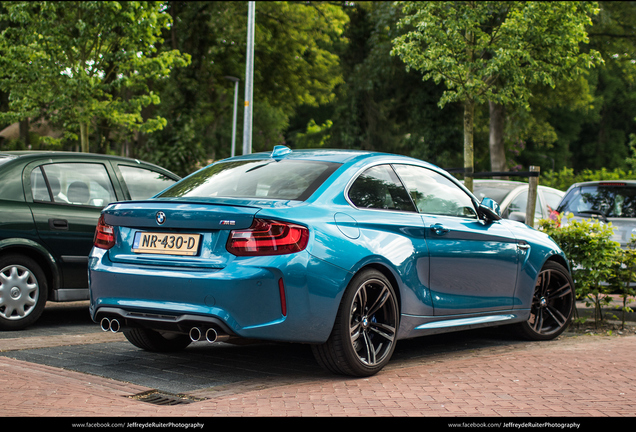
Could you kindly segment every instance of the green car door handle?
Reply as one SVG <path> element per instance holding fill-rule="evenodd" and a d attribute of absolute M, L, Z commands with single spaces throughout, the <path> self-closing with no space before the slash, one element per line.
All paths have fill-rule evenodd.
<path fill-rule="evenodd" d="M 48 220 L 49 224 L 49 228 L 52 230 L 69 230 L 68 221 L 64 219 L 57 219 L 51 218 Z"/>

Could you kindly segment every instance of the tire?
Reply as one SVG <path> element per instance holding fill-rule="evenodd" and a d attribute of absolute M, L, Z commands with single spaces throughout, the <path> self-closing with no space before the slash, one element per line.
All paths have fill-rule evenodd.
<path fill-rule="evenodd" d="M 312 351 L 318 363 L 325 369 L 332 373 L 360 377 L 371 376 L 380 371 L 389 361 L 394 351 L 397 340 L 397 330 L 399 326 L 399 313 L 397 297 L 391 284 L 383 274 L 375 270 L 365 270 L 354 277 L 345 292 L 338 310 L 331 335 L 325 343 L 320 345 L 312 345 Z"/>
<path fill-rule="evenodd" d="M 21 330 L 35 323 L 42 313 L 46 304 L 48 292 L 48 284 L 44 273 L 40 266 L 32 259 L 22 255 L 16 254 L 0 257 L 0 330 Z"/>
<path fill-rule="evenodd" d="M 154 352 L 174 352 L 184 350 L 191 342 L 189 335 L 184 335 L 172 333 L 165 335 L 151 329 L 137 328 L 123 331 L 123 333 L 128 341 L 135 346 L 144 350 Z"/>
<path fill-rule="evenodd" d="M 565 267 L 555 262 L 548 261 L 539 273 L 532 300 L 530 315 L 528 320 L 515 326 L 518 332 L 522 337 L 531 340 L 551 340 L 560 335 L 569 325 L 572 318 L 575 302 L 574 284 L 570 274 Z"/>

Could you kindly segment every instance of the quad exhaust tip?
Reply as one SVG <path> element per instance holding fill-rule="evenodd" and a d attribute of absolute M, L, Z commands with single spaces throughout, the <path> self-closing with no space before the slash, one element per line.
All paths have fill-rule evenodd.
<path fill-rule="evenodd" d="M 203 337 L 207 342 L 211 343 L 223 341 L 229 339 L 229 335 L 225 334 L 220 334 L 213 328 L 203 329 L 196 327 L 192 327 L 189 332 L 189 336 L 193 343 L 202 340 Z M 100 322 L 101 329 L 105 332 L 111 331 L 113 333 L 117 333 L 121 331 L 121 326 L 118 320 L 105 317 Z"/>

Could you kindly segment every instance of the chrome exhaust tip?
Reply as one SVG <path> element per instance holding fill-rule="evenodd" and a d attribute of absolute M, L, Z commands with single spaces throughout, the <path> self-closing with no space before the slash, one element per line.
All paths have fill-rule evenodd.
<path fill-rule="evenodd" d="M 118 321 L 119 320 L 113 319 L 110 323 L 110 331 L 114 333 L 115 333 L 119 332 L 121 327 Z"/>
<path fill-rule="evenodd" d="M 205 335 L 206 339 L 209 343 L 213 343 L 217 341 L 218 333 L 212 328 L 211 328 L 207 330 Z"/>
<path fill-rule="evenodd" d="M 206 339 L 209 343 L 220 342 L 229 339 L 229 335 L 225 334 L 219 334 L 215 329 L 211 328 L 206 331 Z"/>
<path fill-rule="evenodd" d="M 199 341 L 201 337 L 201 331 L 199 328 L 195 327 L 194 327 L 190 329 L 189 335 L 190 339 L 194 342 Z"/>
<path fill-rule="evenodd" d="M 106 332 L 110 330 L 111 323 L 109 319 L 107 318 L 103 318 L 100 322 L 100 326 L 102 330 L 102 331 Z"/>

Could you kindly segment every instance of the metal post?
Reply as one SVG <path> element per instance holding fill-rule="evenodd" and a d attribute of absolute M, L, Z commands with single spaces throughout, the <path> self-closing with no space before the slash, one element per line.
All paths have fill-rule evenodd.
<path fill-rule="evenodd" d="M 530 227 L 534 227 L 534 215 L 536 207 L 537 192 L 538 186 L 538 175 L 529 177 L 528 199 L 527 203 L 526 212 L 526 224 L 530 226 Z M 540 172 L 540 166 L 530 166 L 530 172 Z"/>
<path fill-rule="evenodd" d="M 250 154 L 252 151 L 252 125 L 253 103 L 252 99 L 253 95 L 253 83 L 254 49 L 255 19 L 255 1 L 248 1 L 248 22 L 247 43 L 246 62 L 245 95 L 245 109 L 244 122 L 243 145 L 243 154 Z"/>
<path fill-rule="evenodd" d="M 237 112 L 238 95 L 239 85 L 239 78 L 234 77 L 230 76 L 225 76 L 225 78 L 235 83 L 234 94 L 233 117 L 232 135 L 231 150 L 231 156 L 233 157 L 235 156 L 236 140 L 236 134 Z"/>

